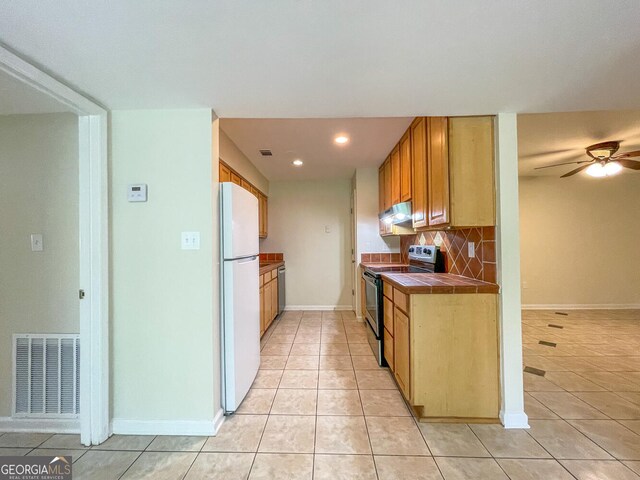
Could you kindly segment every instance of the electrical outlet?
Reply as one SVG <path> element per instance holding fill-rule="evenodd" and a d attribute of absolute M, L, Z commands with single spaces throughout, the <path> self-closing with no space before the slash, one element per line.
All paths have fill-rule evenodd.
<path fill-rule="evenodd" d="M 522 283 L 522 288 L 524 289 L 528 289 L 528 282 L 523 280 Z"/>
<path fill-rule="evenodd" d="M 474 258 L 475 256 L 475 242 L 470 241 L 469 243 L 468 241 L 468 257 L 470 258 Z"/>

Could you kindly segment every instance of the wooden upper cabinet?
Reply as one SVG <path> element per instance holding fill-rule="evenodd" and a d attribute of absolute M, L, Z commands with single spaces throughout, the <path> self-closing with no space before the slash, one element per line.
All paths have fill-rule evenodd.
<path fill-rule="evenodd" d="M 257 198 L 259 199 L 259 195 L 260 193 L 258 189 L 253 186 L 251 186 L 250 189 L 251 193 Z"/>
<path fill-rule="evenodd" d="M 400 202 L 406 202 L 412 200 L 412 159 L 411 136 L 411 129 L 409 128 L 402 137 L 399 144 L 400 166 Z"/>
<path fill-rule="evenodd" d="M 385 188 L 384 171 L 384 162 L 379 168 L 379 196 L 378 200 L 379 200 L 378 210 L 379 214 L 385 210 Z"/>
<path fill-rule="evenodd" d="M 251 192 L 251 185 L 246 179 L 242 178 L 241 180 L 241 184 L 242 188 L 246 189 L 247 191 Z"/>
<path fill-rule="evenodd" d="M 446 225 L 450 223 L 450 200 L 449 177 L 448 133 L 446 117 L 428 117 L 427 122 L 427 199 L 428 222 L 429 226 Z"/>
<path fill-rule="evenodd" d="M 219 182 L 230 182 L 231 180 L 231 172 L 229 168 L 229 167 L 222 163 L 220 163 L 219 166 Z"/>
<path fill-rule="evenodd" d="M 392 200 L 392 172 L 391 159 L 392 158 L 388 157 L 384 164 L 384 210 L 388 209 L 393 205 Z"/>
<path fill-rule="evenodd" d="M 449 150 L 451 201 L 451 224 L 457 226 L 482 226 L 495 225 L 496 218 L 495 211 L 494 125 L 494 117 L 489 116 L 481 117 L 455 117 L 449 118 L 448 132 Z"/>
<path fill-rule="evenodd" d="M 259 197 L 259 238 L 266 238 L 268 234 L 268 198 L 260 192 Z"/>
<path fill-rule="evenodd" d="M 391 154 L 391 206 L 401 202 L 400 179 L 401 170 L 400 153 L 400 148 L 399 143 L 393 150 Z"/>
<path fill-rule="evenodd" d="M 413 228 L 428 227 L 427 212 L 427 143 L 426 139 L 427 131 L 426 126 L 427 120 L 423 117 L 419 117 L 414 120 L 410 128 L 411 132 L 412 162 L 412 204 Z"/>
<path fill-rule="evenodd" d="M 237 185 L 242 186 L 242 177 L 233 171 L 231 171 L 230 175 L 231 179 L 231 183 L 232 182 Z"/>

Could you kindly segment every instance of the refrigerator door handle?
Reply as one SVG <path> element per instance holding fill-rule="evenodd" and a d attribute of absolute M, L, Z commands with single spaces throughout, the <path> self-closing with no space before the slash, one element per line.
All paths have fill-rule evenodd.
<path fill-rule="evenodd" d="M 239 260 L 238 263 L 241 264 L 248 263 L 256 260 L 258 256 L 256 255 L 249 257 L 245 257 Z"/>

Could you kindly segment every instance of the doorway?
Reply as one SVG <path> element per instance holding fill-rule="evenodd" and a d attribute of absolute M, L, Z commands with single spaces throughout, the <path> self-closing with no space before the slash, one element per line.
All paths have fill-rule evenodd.
<path fill-rule="evenodd" d="M 78 385 L 80 390 L 77 401 L 79 405 L 79 429 L 83 445 L 99 444 L 109 436 L 109 391 L 108 278 L 107 111 L 99 105 L 76 92 L 8 50 L 0 47 L 0 73 L 13 92 L 22 91 L 22 97 L 12 94 L 8 98 L 14 102 L 2 102 L 6 108 L 17 108 L 15 98 L 30 99 L 34 104 L 26 106 L 26 110 L 55 108 L 77 116 L 77 221 L 77 286 L 77 314 L 80 340 Z M 22 418 L 11 416 L 0 419 L 2 431 L 55 431 L 59 429 L 58 419 L 32 418 Z M 42 232 L 31 232 L 36 234 L 35 240 L 29 239 L 33 248 L 39 248 L 38 242 L 46 242 L 37 235 Z"/>

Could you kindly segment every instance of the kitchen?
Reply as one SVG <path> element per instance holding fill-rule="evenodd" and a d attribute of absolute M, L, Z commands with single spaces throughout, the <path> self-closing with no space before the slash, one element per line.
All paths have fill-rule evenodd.
<path fill-rule="evenodd" d="M 260 257 L 260 334 L 262 338 L 262 363 L 255 384 L 277 386 L 296 371 L 301 382 L 322 386 L 323 368 L 343 362 L 353 369 L 353 378 L 338 367 L 338 379 L 327 380 L 327 385 L 358 386 L 364 364 L 369 375 L 376 370 L 389 371 L 392 377 L 377 379 L 381 384 L 397 388 L 420 422 L 500 423 L 498 308 L 495 233 L 496 219 L 494 117 L 420 117 L 411 119 L 352 119 L 355 123 L 378 122 L 365 137 L 364 127 L 345 128 L 345 120 L 221 120 L 220 181 L 232 182 L 255 195 L 259 207 Z M 325 245 L 312 245 L 313 237 L 331 237 L 333 225 L 322 217 L 302 236 L 286 220 L 291 217 L 311 215 L 304 195 L 314 185 L 321 190 L 330 179 L 306 177 L 298 173 L 309 165 L 312 155 L 302 153 L 301 142 L 311 143 L 317 151 L 318 136 L 340 154 L 375 141 L 377 134 L 379 147 L 366 153 L 368 161 L 341 158 L 348 176 L 340 180 L 343 190 L 337 251 L 341 253 L 342 288 L 353 294 L 332 304 L 318 299 L 326 286 L 330 259 Z M 269 413 L 278 403 L 275 388 L 272 397 L 253 385 L 237 413 Z M 316 283 L 311 283 L 305 304 L 294 287 L 309 280 L 310 276 Z M 265 182 L 267 175 L 278 177 L 279 170 L 290 169 L 285 182 Z M 276 273 L 286 264 L 290 274 L 285 303 L 283 277 Z M 298 258 L 313 266 L 299 269 Z M 291 130 L 297 131 L 297 146 L 291 141 Z M 297 360 L 300 369 L 287 366 Z M 385 136 L 384 121 L 391 121 Z M 303 185 L 304 193 L 295 188 L 295 184 Z M 325 170 L 336 169 L 329 161 Z M 349 134 L 358 128 L 358 135 Z"/>

